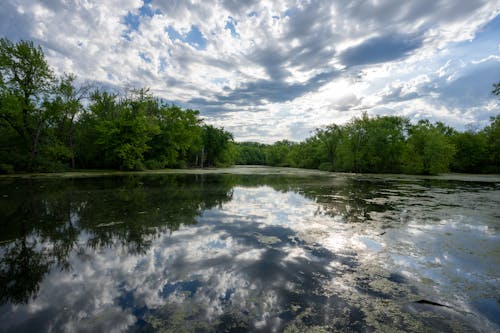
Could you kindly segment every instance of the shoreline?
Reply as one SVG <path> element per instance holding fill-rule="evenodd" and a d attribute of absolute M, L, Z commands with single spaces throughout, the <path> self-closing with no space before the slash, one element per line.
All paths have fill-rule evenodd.
<path fill-rule="evenodd" d="M 314 169 L 306 169 L 286 167 L 280 167 L 253 165 L 238 165 L 234 166 L 221 168 L 214 168 L 170 169 L 166 169 L 135 171 L 105 170 L 85 170 L 69 171 L 49 173 L 24 173 L 4 174 L 0 175 L 0 179 L 32 179 L 55 178 L 85 178 L 134 175 L 152 175 L 175 174 L 188 174 L 199 175 L 212 174 L 245 175 L 262 175 L 305 176 L 319 176 L 341 178 L 348 177 L 360 178 L 367 177 L 374 179 L 378 178 L 383 179 L 416 179 L 470 181 L 487 182 L 500 182 L 500 174 L 478 174 L 456 173 L 447 173 L 436 175 L 387 174 L 379 173 L 351 173 L 331 172 Z"/>

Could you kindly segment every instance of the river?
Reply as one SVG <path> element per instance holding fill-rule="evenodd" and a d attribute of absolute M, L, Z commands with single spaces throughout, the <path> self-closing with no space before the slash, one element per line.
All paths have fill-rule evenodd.
<path fill-rule="evenodd" d="M 218 170 L 138 173 L 0 177 L 0 332 L 147 332 L 152 331 L 175 332 L 389 332 L 498 332 L 500 328 L 500 176 L 447 175 L 434 177 L 338 174 L 282 168 L 238 167 Z"/>

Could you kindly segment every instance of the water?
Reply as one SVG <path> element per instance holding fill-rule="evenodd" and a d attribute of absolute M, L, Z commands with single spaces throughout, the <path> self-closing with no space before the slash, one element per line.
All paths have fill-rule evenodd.
<path fill-rule="evenodd" d="M 500 236 L 500 179 L 495 177 L 431 177 L 343 175 L 264 168 L 236 168 L 217 174 L 189 172 L 185 174 L 144 174 L 79 178 L 0 178 L 0 331 L 109 332 L 235 332 L 258 331 L 266 332 L 393 331 L 494 332 L 500 330 Z"/>

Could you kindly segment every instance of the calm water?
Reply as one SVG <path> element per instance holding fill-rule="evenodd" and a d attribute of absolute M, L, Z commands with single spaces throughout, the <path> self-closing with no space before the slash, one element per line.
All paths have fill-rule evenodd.
<path fill-rule="evenodd" d="M 63 179 L 59 178 L 30 179 L 0 178 L 0 331 L 29 332 L 46 331 L 118 332 L 122 331 L 215 332 L 397 331 L 490 332 L 500 331 L 500 179 L 493 177 L 422 178 L 398 176 L 369 176 L 277 173 L 275 169 L 236 169 L 235 174 L 165 174 Z"/>

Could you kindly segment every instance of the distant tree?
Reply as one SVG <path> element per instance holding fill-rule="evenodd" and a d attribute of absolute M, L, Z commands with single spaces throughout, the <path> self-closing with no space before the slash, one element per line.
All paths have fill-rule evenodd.
<path fill-rule="evenodd" d="M 268 145 L 263 144 L 255 142 L 242 142 L 236 144 L 236 157 L 235 164 L 252 165 L 266 165 L 265 155 L 265 151 Z"/>
<path fill-rule="evenodd" d="M 408 125 L 408 120 L 404 118 L 395 116 L 383 116 L 369 119 L 366 123 L 367 140 L 365 144 L 362 148 L 364 159 L 366 160 L 363 171 L 369 172 L 396 173 L 401 171 L 401 154 L 403 149 L 405 138 L 405 132 Z"/>
<path fill-rule="evenodd" d="M 321 155 L 320 150 L 321 143 L 316 136 L 308 137 L 305 141 L 295 144 L 291 145 L 288 154 L 287 159 L 290 165 L 290 166 L 294 167 L 311 169 L 315 169 L 319 168 Z"/>
<path fill-rule="evenodd" d="M 266 164 L 273 166 L 290 166 L 291 164 L 289 156 L 292 146 L 296 144 L 287 140 L 282 140 L 277 142 L 276 142 L 268 147 L 265 152 L 266 156 Z"/>
<path fill-rule="evenodd" d="M 449 138 L 444 134 L 440 125 L 432 124 L 427 120 L 420 120 L 417 124 L 410 127 L 409 132 L 409 137 L 403 152 L 403 171 L 407 173 L 424 174 L 436 174 L 448 171 L 450 164 L 455 153 L 455 147 L 451 142 Z"/>
<path fill-rule="evenodd" d="M 486 172 L 500 173 L 500 114 L 490 118 L 490 124 L 482 130 L 486 136 L 487 144 L 488 165 L 485 171 Z"/>
<path fill-rule="evenodd" d="M 325 128 L 316 130 L 315 135 L 321 144 L 319 148 L 319 152 L 322 156 L 321 155 L 321 160 L 324 164 L 320 169 L 331 171 L 333 171 L 335 162 L 335 155 L 337 150 L 337 146 L 340 144 L 342 132 L 341 127 L 335 124 L 331 124 Z"/>
<path fill-rule="evenodd" d="M 456 153 L 451 163 L 451 170 L 457 172 L 475 172 L 473 173 L 483 172 L 484 168 L 488 163 L 488 149 L 487 136 L 484 131 L 476 132 L 472 131 L 460 132 L 456 132 L 451 139 L 456 148 Z"/>
<path fill-rule="evenodd" d="M 341 127 L 336 150 L 336 155 L 337 162 L 334 168 L 339 171 L 362 172 L 400 172 L 401 168 L 401 155 L 404 145 L 406 128 L 408 127 L 408 120 L 404 118 L 395 116 L 384 116 L 371 118 L 365 113 L 359 118 L 354 118 L 345 125 Z"/>

